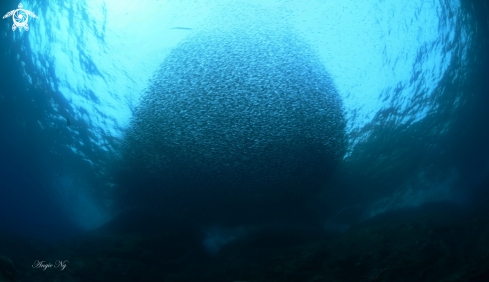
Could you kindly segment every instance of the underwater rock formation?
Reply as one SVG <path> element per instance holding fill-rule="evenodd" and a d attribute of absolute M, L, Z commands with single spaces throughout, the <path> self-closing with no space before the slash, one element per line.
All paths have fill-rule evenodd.
<path fill-rule="evenodd" d="M 1 255 L 3 256 L 0 256 L 0 282 L 3 281 L 2 276 L 7 281 L 14 281 L 17 273 L 17 271 L 12 261 L 9 257 L 5 256 Z"/>
<path fill-rule="evenodd" d="M 119 182 L 126 193 L 124 201 L 132 204 L 162 208 L 175 215 L 182 215 L 197 220 L 236 220 L 242 223 L 295 212 L 301 203 L 322 187 L 343 155 L 345 148 L 345 123 L 341 101 L 325 68 L 308 45 L 290 30 L 272 30 L 262 27 L 254 30 L 245 29 L 219 30 L 197 33 L 172 50 L 155 76 L 135 112 L 123 145 L 123 167 Z"/>

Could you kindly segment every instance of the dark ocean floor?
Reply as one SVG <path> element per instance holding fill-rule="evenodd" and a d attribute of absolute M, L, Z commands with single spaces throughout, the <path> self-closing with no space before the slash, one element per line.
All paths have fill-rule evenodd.
<path fill-rule="evenodd" d="M 197 229 L 180 222 L 144 217 L 140 214 L 124 214 L 98 229 L 71 240 L 54 244 L 2 232 L 0 236 L 0 281 L 89 281 L 93 282 L 102 281 L 213 281 L 373 281 L 489 281 L 489 206 L 487 202 L 467 211 L 447 203 L 433 203 L 382 214 L 352 227 L 343 234 L 335 236 L 285 228 L 262 228 L 251 231 L 249 235 L 225 245 L 216 257 L 208 257 L 202 246 L 202 233 Z M 34 268 L 35 260 L 54 265 L 46 269 Z M 67 261 L 64 270 L 54 264 L 58 261 Z"/>

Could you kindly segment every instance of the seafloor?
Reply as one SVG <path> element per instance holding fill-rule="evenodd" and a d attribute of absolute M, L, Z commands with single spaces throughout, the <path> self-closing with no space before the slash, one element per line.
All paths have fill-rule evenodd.
<path fill-rule="evenodd" d="M 147 219 L 146 223 L 134 217 L 119 218 L 98 229 L 75 239 L 57 244 L 52 244 L 3 232 L 0 238 L 0 281 L 74 281 L 141 281 L 228 281 L 394 281 L 465 281 L 480 282 L 489 280 L 489 205 L 483 204 L 466 211 L 450 204 L 431 203 L 419 207 L 400 210 L 381 215 L 354 226 L 342 234 L 336 235 L 282 228 L 262 228 L 251 232 L 248 236 L 225 245 L 216 257 L 209 257 L 204 251 L 197 230 L 178 222 L 166 222 L 164 227 L 140 229 L 146 224 L 159 225 L 155 218 Z M 54 265 L 45 269 L 32 267 L 37 260 Z M 55 266 L 56 260 L 67 261 L 64 270 Z"/>

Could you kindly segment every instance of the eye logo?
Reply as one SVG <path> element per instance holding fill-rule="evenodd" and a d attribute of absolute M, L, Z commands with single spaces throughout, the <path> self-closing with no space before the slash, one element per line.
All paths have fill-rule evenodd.
<path fill-rule="evenodd" d="M 24 10 L 22 5 L 21 2 L 18 6 L 18 9 L 8 12 L 5 16 L 4 14 L 3 19 L 7 18 L 8 17 L 13 16 L 13 24 L 12 29 L 14 32 L 18 26 L 19 29 L 19 33 L 24 27 L 25 31 L 29 31 L 29 27 L 27 23 L 28 21 L 29 15 L 35 18 L 37 18 L 37 16 L 31 12 L 27 10 Z"/>

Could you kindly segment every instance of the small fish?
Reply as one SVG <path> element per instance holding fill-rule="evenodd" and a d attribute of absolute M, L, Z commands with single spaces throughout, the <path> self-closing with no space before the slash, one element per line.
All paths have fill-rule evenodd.
<path fill-rule="evenodd" d="M 71 118 L 67 118 L 67 126 L 68 126 L 72 125 L 70 119 Z"/>
<path fill-rule="evenodd" d="M 170 29 L 177 29 L 188 30 L 192 30 L 192 28 L 182 27 L 174 27 Z"/>

